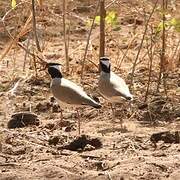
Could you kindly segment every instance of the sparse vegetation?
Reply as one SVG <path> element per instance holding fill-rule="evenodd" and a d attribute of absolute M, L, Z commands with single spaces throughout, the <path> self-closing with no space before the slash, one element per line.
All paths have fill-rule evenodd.
<path fill-rule="evenodd" d="M 67 1 L 51 0 L 47 1 L 41 0 L 12 0 L 10 1 L 0 1 L 0 117 L 0 179 L 114 179 L 173 179 L 180 179 L 179 169 L 180 165 L 179 153 L 180 133 L 180 52 L 180 2 L 172 0 L 135 0 L 97 0 L 85 0 Z M 101 110 L 95 110 L 89 107 L 82 109 L 81 117 L 82 121 L 81 129 L 85 135 L 77 137 L 77 116 L 72 107 L 63 111 L 64 119 L 60 124 L 61 109 L 49 90 L 50 79 L 45 69 L 47 62 L 57 62 L 62 64 L 63 76 L 83 86 L 86 92 L 98 98 L 102 105 Z M 124 79 L 131 88 L 134 99 L 131 105 L 123 99 L 116 107 L 116 123 L 112 123 L 112 112 L 107 102 L 100 96 L 97 86 L 99 74 L 99 56 L 108 56 L 111 60 L 112 69 Z M 23 121 L 25 117 L 22 112 L 26 112 L 30 116 L 36 117 L 39 123 L 33 123 L 30 117 L 27 122 Z M 120 123 L 123 118 L 125 129 L 120 129 Z M 14 129 L 7 128 L 10 122 Z M 17 114 L 18 118 L 14 118 Z"/>

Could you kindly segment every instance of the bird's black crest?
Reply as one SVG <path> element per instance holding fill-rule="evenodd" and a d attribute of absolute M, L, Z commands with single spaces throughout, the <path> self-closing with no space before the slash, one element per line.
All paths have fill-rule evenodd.
<path fill-rule="evenodd" d="M 106 73 L 110 73 L 110 69 L 111 65 L 108 57 L 101 57 L 100 60 L 100 67 L 101 71 L 105 72 Z"/>
<path fill-rule="evenodd" d="M 100 61 L 109 61 L 111 60 L 107 57 L 100 57 Z"/>
<path fill-rule="evenodd" d="M 47 67 L 54 66 L 58 66 L 62 64 L 58 63 L 47 63 Z"/>

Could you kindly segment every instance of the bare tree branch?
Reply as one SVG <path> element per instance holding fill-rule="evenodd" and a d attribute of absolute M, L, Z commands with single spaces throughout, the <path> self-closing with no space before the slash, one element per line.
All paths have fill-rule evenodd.
<path fill-rule="evenodd" d="M 63 0 L 63 25 L 64 39 L 64 47 L 65 53 L 66 67 L 66 73 L 69 73 L 69 61 L 68 48 L 67 39 L 66 35 L 67 37 L 66 30 L 66 0 Z"/>

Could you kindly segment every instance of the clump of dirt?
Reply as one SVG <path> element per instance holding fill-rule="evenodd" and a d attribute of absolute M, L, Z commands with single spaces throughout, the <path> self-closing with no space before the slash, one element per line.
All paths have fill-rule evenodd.
<path fill-rule="evenodd" d="M 160 141 L 163 141 L 165 143 L 180 143 L 180 132 L 178 131 L 173 132 L 167 131 L 164 132 L 154 133 L 153 133 L 150 138 L 151 142 L 156 143 Z"/>
<path fill-rule="evenodd" d="M 16 113 L 12 115 L 10 121 L 9 119 L 8 125 L 7 125 L 9 129 L 17 128 L 21 128 L 23 127 L 35 125 L 35 126 L 39 126 L 40 121 L 39 120 L 37 115 L 33 113 L 27 112 L 18 112 L 20 113 Z"/>
<path fill-rule="evenodd" d="M 45 78 L 41 77 L 36 77 L 32 76 L 30 79 L 29 78 L 27 82 L 29 85 L 36 86 L 45 87 L 49 88 L 49 82 L 51 81 L 47 81 Z"/>
<path fill-rule="evenodd" d="M 53 97 L 49 99 L 52 94 L 49 88 L 51 80 L 45 71 L 40 71 L 39 59 L 34 59 L 28 55 L 25 61 L 25 52 L 16 47 L 16 42 L 0 64 L 0 118 L 0 179 L 70 179 L 74 180 L 81 179 L 126 179 L 138 180 L 161 179 L 180 179 L 179 172 L 180 163 L 179 154 L 180 150 L 178 141 L 180 125 L 179 91 L 180 83 L 180 69 L 177 65 L 171 70 L 167 70 L 167 77 L 163 76 L 166 80 L 166 87 L 161 83 L 157 94 L 157 83 L 159 75 L 159 68 L 161 47 L 161 32 L 156 35 L 154 33 L 162 18 L 159 11 L 155 11 L 150 21 L 143 45 L 140 49 L 145 24 L 144 17 L 148 16 L 152 10 L 155 0 L 147 1 L 131 0 L 110 1 L 106 0 L 107 13 L 113 11 L 117 13 L 117 24 L 112 26 L 106 23 L 106 53 L 111 60 L 112 70 L 125 79 L 127 84 L 131 84 L 131 77 L 134 77 L 132 92 L 134 99 L 131 105 L 122 100 L 121 104 L 116 106 L 115 118 L 112 116 L 112 112 L 106 101 L 99 95 L 98 89 L 99 37 L 99 26 L 96 22 L 93 28 L 84 67 L 83 84 L 86 92 L 99 98 L 102 108 L 97 110 L 90 107 L 85 107 L 82 112 L 81 121 L 81 130 L 85 135 L 75 138 L 77 134 L 76 130 L 77 118 L 73 113 L 73 108 L 63 108 L 63 113 Z M 67 26 L 68 52 L 70 69 L 69 73 L 65 73 L 66 69 L 64 53 L 63 21 L 61 21 L 63 16 L 62 1 L 56 0 L 51 0 L 43 4 L 42 10 L 36 3 L 37 34 L 42 50 L 43 59 L 48 62 L 59 62 L 63 64 L 62 69 L 64 77 L 78 83 L 80 79 L 84 53 L 86 47 L 88 33 L 90 29 L 89 22 L 92 22 L 98 0 L 86 0 L 68 1 L 67 6 Z M 5 19 L 6 28 L 15 38 L 19 33 L 30 15 L 30 3 L 22 3 L 13 10 L 9 2 L 1 1 L 0 6 L 0 16 L 2 17 L 10 10 Z M 26 127 L 21 115 L 15 122 L 11 122 L 14 128 L 17 124 L 26 128 L 7 129 L 6 126 L 9 120 L 9 113 L 23 112 L 28 111 L 37 113 L 42 125 L 37 126 L 28 122 Z M 179 50 L 178 35 L 171 27 L 165 32 L 168 33 L 166 53 L 168 62 L 176 63 L 179 59 L 178 54 Z M 19 39 L 24 46 L 31 52 L 37 54 L 35 44 L 32 37 L 33 33 L 28 30 L 25 36 Z M 0 54 L 4 54 L 5 50 L 8 50 L 10 39 L 0 21 Z M 175 1 L 166 4 L 171 17 L 167 16 L 167 21 L 179 14 L 180 3 Z M 11 97 L 6 96 L 6 93 L 20 77 L 26 78 L 19 83 L 16 93 Z M 152 43 L 153 64 L 147 101 L 144 103 L 149 78 L 151 47 Z M 140 51 L 134 74 L 131 73 L 135 57 Z M 173 4 L 177 10 L 169 11 Z M 157 143 L 156 149 L 151 145 Z M 124 129 L 120 125 L 123 120 Z M 28 26 L 32 27 L 32 20 Z M 25 62 L 25 70 L 22 67 Z M 61 118 L 61 111 L 64 117 Z M 164 93 L 167 88 L 167 94 Z M 32 121 L 31 117 L 28 121 Z"/>
<path fill-rule="evenodd" d="M 57 145 L 59 141 L 59 137 L 58 136 L 54 136 L 52 137 L 48 140 L 49 144 L 49 145 L 53 145 L 56 146 Z"/>
<path fill-rule="evenodd" d="M 140 112 L 138 116 L 139 116 L 138 118 L 141 122 L 142 123 L 148 123 L 157 124 L 163 122 L 172 122 L 176 120 L 179 116 L 180 111 L 179 107 L 180 108 L 176 102 L 176 104 L 171 102 L 171 100 L 165 99 L 162 97 L 158 97 L 153 99 L 148 103 L 142 103 L 139 105 L 138 106 L 139 112 Z"/>
<path fill-rule="evenodd" d="M 96 150 L 97 149 L 102 147 L 102 142 L 97 138 L 89 138 L 91 137 L 84 135 L 80 135 L 82 136 L 78 137 L 67 145 L 65 145 L 61 147 L 58 148 L 61 149 L 65 149 L 73 151 L 77 151 L 82 150 L 80 151 L 84 150 L 87 145 L 93 146 Z"/>

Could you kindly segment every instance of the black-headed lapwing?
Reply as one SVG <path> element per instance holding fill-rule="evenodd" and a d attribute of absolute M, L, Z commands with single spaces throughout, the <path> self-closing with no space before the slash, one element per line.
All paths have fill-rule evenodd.
<path fill-rule="evenodd" d="M 128 86 L 127 85 L 124 80 L 113 72 L 111 70 L 111 66 L 109 58 L 105 57 L 101 57 L 100 60 L 100 74 L 99 81 L 98 85 L 100 93 L 103 97 L 111 103 L 111 108 L 112 106 L 112 104 L 120 103 L 122 99 L 123 98 L 125 98 L 127 100 L 133 100 L 133 97 L 129 90 Z M 122 125 L 122 120 L 121 122 L 121 127 Z M 113 108 L 112 109 L 113 111 Z M 114 115 L 114 112 L 113 113 Z"/>
<path fill-rule="evenodd" d="M 51 83 L 50 88 L 54 97 L 59 101 L 60 107 L 66 106 L 66 107 L 70 106 L 74 107 L 85 106 L 91 106 L 95 108 L 101 108 L 101 106 L 99 102 L 97 102 L 89 96 L 86 93 L 82 88 L 73 82 L 67 79 L 63 78 L 63 76 L 59 68 L 60 64 L 56 63 L 48 63 L 47 66 L 48 67 L 48 71 L 52 79 Z M 80 135 L 80 120 L 78 117 L 78 131 Z"/>

